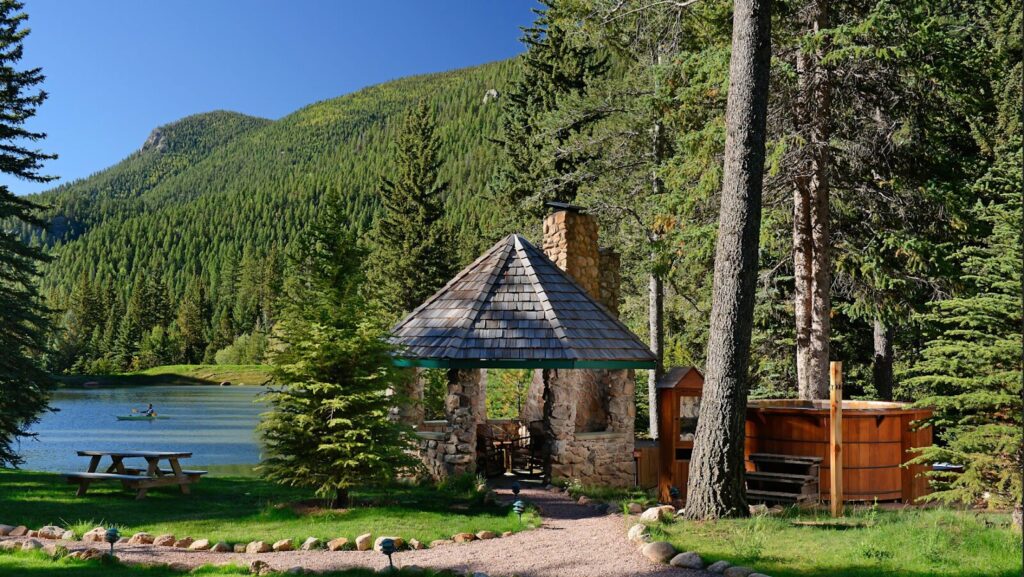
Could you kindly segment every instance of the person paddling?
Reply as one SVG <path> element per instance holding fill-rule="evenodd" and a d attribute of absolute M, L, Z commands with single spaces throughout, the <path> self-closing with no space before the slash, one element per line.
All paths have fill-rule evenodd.
<path fill-rule="evenodd" d="M 138 412 L 142 414 L 140 415 L 152 417 L 152 416 L 157 416 L 152 403 L 148 403 L 147 409 L 141 412 L 135 409 L 131 410 L 134 412 Z"/>

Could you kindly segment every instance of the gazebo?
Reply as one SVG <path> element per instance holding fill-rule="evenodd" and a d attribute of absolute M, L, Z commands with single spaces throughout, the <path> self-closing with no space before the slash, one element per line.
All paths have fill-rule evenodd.
<path fill-rule="evenodd" d="M 544 425 L 532 428 L 543 431 L 547 474 L 608 485 L 625 485 L 633 482 L 633 423 L 635 412 L 633 368 L 654 368 L 654 353 L 616 317 L 618 294 L 618 256 L 598 249 L 596 220 L 575 207 L 565 207 L 546 218 L 544 252 L 516 233 L 503 238 L 392 329 L 392 342 L 399 347 L 398 365 L 449 370 L 444 430 L 422 434 L 421 455 L 434 476 L 439 477 L 476 470 L 478 427 L 486 424 L 486 368 L 519 368 L 536 370 L 521 420 Z M 412 425 L 422 425 L 422 411 L 405 410 L 402 417 Z M 422 398 L 422 384 L 417 382 L 407 394 L 415 401 Z"/>

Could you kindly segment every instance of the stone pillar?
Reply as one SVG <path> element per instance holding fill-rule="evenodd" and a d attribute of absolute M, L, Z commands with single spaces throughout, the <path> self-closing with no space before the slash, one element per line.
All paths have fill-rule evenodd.
<path fill-rule="evenodd" d="M 601 300 L 601 291 L 599 277 L 600 258 L 598 250 L 598 224 L 594 216 L 572 211 L 563 210 L 552 213 L 544 221 L 544 234 L 543 249 L 546 255 L 560 268 L 565 271 L 595 300 Z"/>
<path fill-rule="evenodd" d="M 619 306 L 621 287 L 621 256 L 611 248 L 600 248 L 599 253 L 599 267 L 600 301 L 615 317 L 619 317 Z"/>
<path fill-rule="evenodd" d="M 572 465 L 576 459 L 572 452 L 575 433 L 576 407 L 577 402 L 573 370 L 548 369 L 543 371 L 544 421 L 550 470 L 545 472 L 549 478 L 574 478 L 574 469 Z"/>
<path fill-rule="evenodd" d="M 474 419 L 477 424 L 486 424 L 487 420 L 487 411 L 486 398 L 487 390 L 488 370 L 485 368 L 479 370 L 480 378 L 476 395 L 474 398 Z"/>
<path fill-rule="evenodd" d="M 448 393 L 445 400 L 445 411 L 448 423 L 445 433 L 443 462 L 446 475 L 452 476 L 475 471 L 476 451 L 476 406 L 479 393 L 481 374 L 480 369 L 448 369 Z"/>

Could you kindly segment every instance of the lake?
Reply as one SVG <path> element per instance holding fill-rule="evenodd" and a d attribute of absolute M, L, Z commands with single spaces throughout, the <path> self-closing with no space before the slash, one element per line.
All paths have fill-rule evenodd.
<path fill-rule="evenodd" d="M 89 459 L 75 455 L 77 450 L 144 450 L 193 452 L 193 457 L 182 462 L 187 467 L 208 467 L 234 473 L 248 471 L 260 458 L 260 448 L 255 431 L 259 415 L 266 407 L 257 401 L 257 395 L 267 389 L 261 386 L 228 387 L 208 386 L 139 386 L 88 389 L 62 388 L 54 392 L 51 404 L 59 412 L 42 414 L 40 422 L 31 429 L 39 435 L 34 439 L 22 439 L 20 446 L 27 470 L 59 472 L 85 470 Z M 132 408 L 144 409 L 147 403 L 153 403 L 158 415 L 170 418 L 150 421 L 117 421 L 115 415 L 129 415 Z"/>

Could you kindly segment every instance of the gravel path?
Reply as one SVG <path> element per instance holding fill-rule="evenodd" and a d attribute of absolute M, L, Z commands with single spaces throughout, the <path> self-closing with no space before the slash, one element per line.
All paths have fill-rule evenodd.
<path fill-rule="evenodd" d="M 701 571 L 684 570 L 649 562 L 624 537 L 631 519 L 618 515 L 599 514 L 592 507 L 576 505 L 563 493 L 525 487 L 520 496 L 540 509 L 543 519 L 542 527 L 508 537 L 461 544 L 445 544 L 429 549 L 396 553 L 393 558 L 397 566 L 417 565 L 424 568 L 449 569 L 461 572 L 484 572 L 493 577 L 515 576 L 522 577 L 628 577 L 632 576 L 677 577 L 703 577 L 711 574 Z M 247 565 L 254 559 L 263 560 L 276 570 L 282 571 L 295 566 L 318 572 L 357 567 L 384 568 L 387 564 L 386 557 L 374 551 L 298 551 L 247 555 L 243 554 L 190 551 L 166 547 L 118 545 L 116 554 L 127 563 L 182 563 L 192 566 L 231 563 Z M 71 551 L 84 548 L 81 542 L 65 542 Z M 512 499 L 508 490 L 498 490 L 499 498 Z"/>

